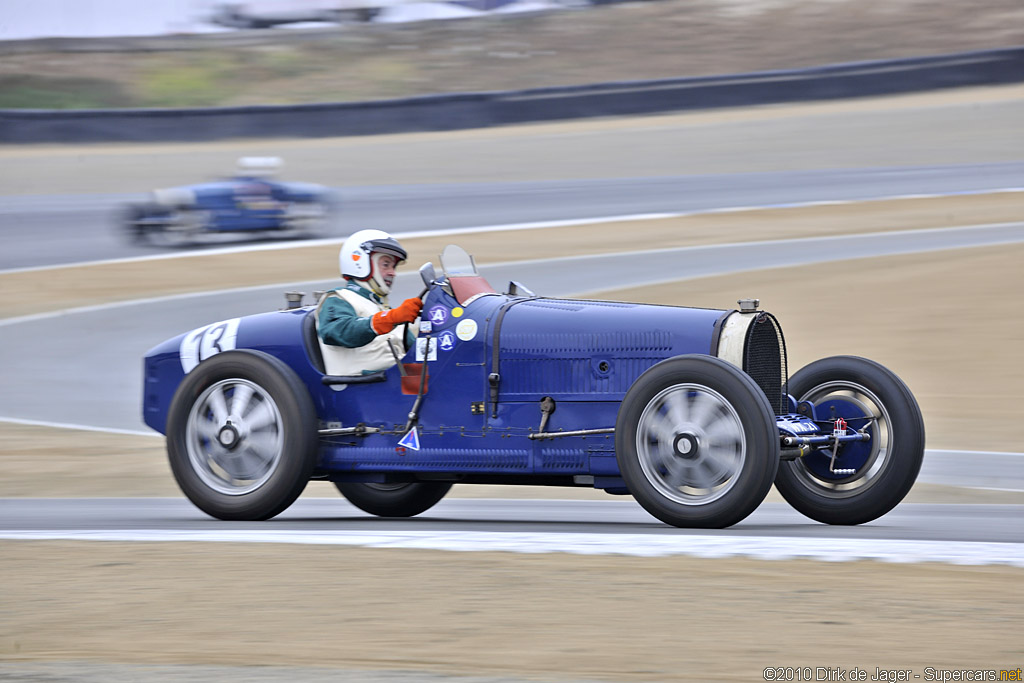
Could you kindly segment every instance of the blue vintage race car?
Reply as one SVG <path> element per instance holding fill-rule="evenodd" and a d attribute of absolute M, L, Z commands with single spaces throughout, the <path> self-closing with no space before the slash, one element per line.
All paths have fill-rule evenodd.
<path fill-rule="evenodd" d="M 429 262 L 419 270 L 425 286 L 423 316 L 416 345 L 388 370 L 356 376 L 326 376 L 316 336 L 312 307 L 299 307 L 222 321 L 182 334 L 155 347 L 145 356 L 144 422 L 165 435 L 171 467 L 182 492 L 198 507 L 218 519 L 267 520 L 288 508 L 311 479 L 329 479 L 352 504 L 377 516 L 416 516 L 438 502 L 456 482 L 596 487 L 613 494 L 631 494 L 655 517 L 679 527 L 727 527 L 745 518 L 762 502 L 773 482 L 796 510 L 827 524 L 859 524 L 892 510 L 912 487 L 922 462 L 925 436 L 921 414 L 913 395 L 897 376 L 873 361 L 848 356 L 820 359 L 788 377 L 783 333 L 775 316 L 759 310 L 756 300 L 742 300 L 738 311 L 538 297 L 515 282 L 499 294 L 480 276 L 467 252 L 449 245 L 437 271 Z"/>
<path fill-rule="evenodd" d="M 279 181 L 270 177 L 280 164 L 279 158 L 250 157 L 239 160 L 239 169 L 236 177 L 214 182 L 157 190 L 152 193 L 148 201 L 129 205 L 124 212 L 124 228 L 130 240 L 168 246 L 189 244 L 211 235 L 305 237 L 318 235 L 327 223 L 333 206 L 333 198 L 328 188 L 315 184 Z"/>

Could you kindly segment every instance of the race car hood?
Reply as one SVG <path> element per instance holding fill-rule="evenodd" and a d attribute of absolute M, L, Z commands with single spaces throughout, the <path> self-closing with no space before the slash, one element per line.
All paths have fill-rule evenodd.
<path fill-rule="evenodd" d="M 621 397 L 644 370 L 665 358 L 688 353 L 714 353 L 716 325 L 728 312 L 720 310 L 685 308 L 617 302 L 550 299 L 530 299 L 509 304 L 493 325 L 496 329 L 491 344 L 498 340 L 496 365 L 501 376 L 501 394 L 507 400 L 530 400 L 541 394 L 609 399 L 612 395 Z"/>

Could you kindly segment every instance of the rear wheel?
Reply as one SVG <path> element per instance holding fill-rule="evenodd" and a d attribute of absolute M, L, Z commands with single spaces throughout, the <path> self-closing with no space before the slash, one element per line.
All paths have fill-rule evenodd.
<path fill-rule="evenodd" d="M 763 500 L 771 486 L 779 461 L 779 437 L 768 399 L 750 377 L 728 363 L 714 357 L 693 355 L 673 358 L 654 365 L 637 379 L 622 402 L 615 430 L 617 460 L 626 485 L 639 503 L 655 517 L 677 527 L 721 528 L 735 524 L 750 514 Z"/>
<path fill-rule="evenodd" d="M 438 482 L 416 482 L 391 484 L 336 482 L 336 486 L 345 498 L 358 508 L 368 513 L 383 517 L 412 517 L 429 509 L 439 502 L 452 487 L 452 483 Z"/>
<path fill-rule="evenodd" d="M 172 401 L 167 424 L 167 446 L 171 469 L 182 491 L 197 507 L 213 517 L 228 520 L 264 520 L 275 516 L 290 506 L 306 486 L 316 463 L 318 442 L 316 413 L 306 388 L 292 370 L 279 359 L 257 351 L 240 350 L 221 353 L 199 364 L 181 383 Z"/>
<path fill-rule="evenodd" d="M 828 524 L 854 525 L 871 521 L 887 513 L 903 499 L 913 485 L 923 461 L 925 438 L 923 419 L 913 395 L 899 377 L 878 363 L 860 357 L 838 356 L 816 361 L 798 371 L 789 381 L 790 393 L 800 401 L 812 401 L 820 419 L 844 418 L 852 429 L 863 429 L 871 435 L 870 441 L 847 443 L 839 447 L 833 468 L 831 453 L 819 450 L 801 458 L 781 464 L 775 482 L 780 493 L 797 510 L 811 519 Z"/>

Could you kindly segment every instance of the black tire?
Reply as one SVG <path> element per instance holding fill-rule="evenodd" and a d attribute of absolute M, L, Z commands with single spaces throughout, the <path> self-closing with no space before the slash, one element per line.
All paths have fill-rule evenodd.
<path fill-rule="evenodd" d="M 622 402 L 616 423 L 615 444 L 619 468 L 627 486 L 641 506 L 657 518 L 675 527 L 720 528 L 731 526 L 748 516 L 764 499 L 771 486 L 779 463 L 779 434 L 768 399 L 750 377 L 732 365 L 713 356 L 689 355 L 668 359 L 651 367 L 635 381 Z"/>
<path fill-rule="evenodd" d="M 336 486 L 342 495 L 352 504 L 367 513 L 383 517 L 412 517 L 429 509 L 438 503 L 452 487 L 452 483 L 440 482 L 417 482 L 390 484 L 335 482 Z"/>
<path fill-rule="evenodd" d="M 195 245 L 200 235 L 209 231 L 216 232 L 211 213 L 193 206 L 179 207 L 166 224 L 162 225 L 159 231 L 159 240 L 163 246 L 175 248 L 186 248 Z"/>
<path fill-rule="evenodd" d="M 293 371 L 279 359 L 256 350 L 225 351 L 202 362 L 185 377 L 172 400 L 167 423 L 167 447 L 171 468 L 179 487 L 197 507 L 213 517 L 226 520 L 263 520 L 272 518 L 290 506 L 306 487 L 315 466 L 318 453 L 317 415 L 307 389 Z"/>
<path fill-rule="evenodd" d="M 780 494 L 799 512 L 819 522 L 837 525 L 854 525 L 871 521 L 887 513 L 904 498 L 914 484 L 923 460 L 925 444 L 924 423 L 916 400 L 902 380 L 882 365 L 867 359 L 850 356 L 837 356 L 818 360 L 799 370 L 789 381 L 789 391 L 798 401 L 809 400 L 821 406 L 836 405 L 838 417 L 850 418 L 842 412 L 871 414 L 872 420 L 847 421 L 855 430 L 865 425 L 872 434 L 872 441 L 843 445 L 837 454 L 836 469 L 854 469 L 851 474 L 833 474 L 827 467 L 832 455 L 819 452 L 781 464 L 775 482 Z"/>
<path fill-rule="evenodd" d="M 148 240 L 148 230 L 141 225 L 141 221 L 148 215 L 148 207 L 141 205 L 130 205 L 122 212 L 121 222 L 128 241 L 137 244 L 145 244 Z"/>

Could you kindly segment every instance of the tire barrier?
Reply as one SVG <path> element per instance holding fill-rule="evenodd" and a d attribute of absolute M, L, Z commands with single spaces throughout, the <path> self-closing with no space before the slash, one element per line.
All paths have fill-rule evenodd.
<path fill-rule="evenodd" d="M 148 141 L 211 141 L 231 138 L 276 137 L 325 137 L 450 130 L 605 116 L 617 116 L 897 94 L 954 87 L 1006 84 L 1024 82 L 1024 47 L 924 57 L 836 64 L 804 69 L 767 71 L 734 75 L 604 83 L 511 91 L 431 95 L 390 100 L 296 105 L 174 109 L 64 110 L 0 109 L 0 143 Z"/>

